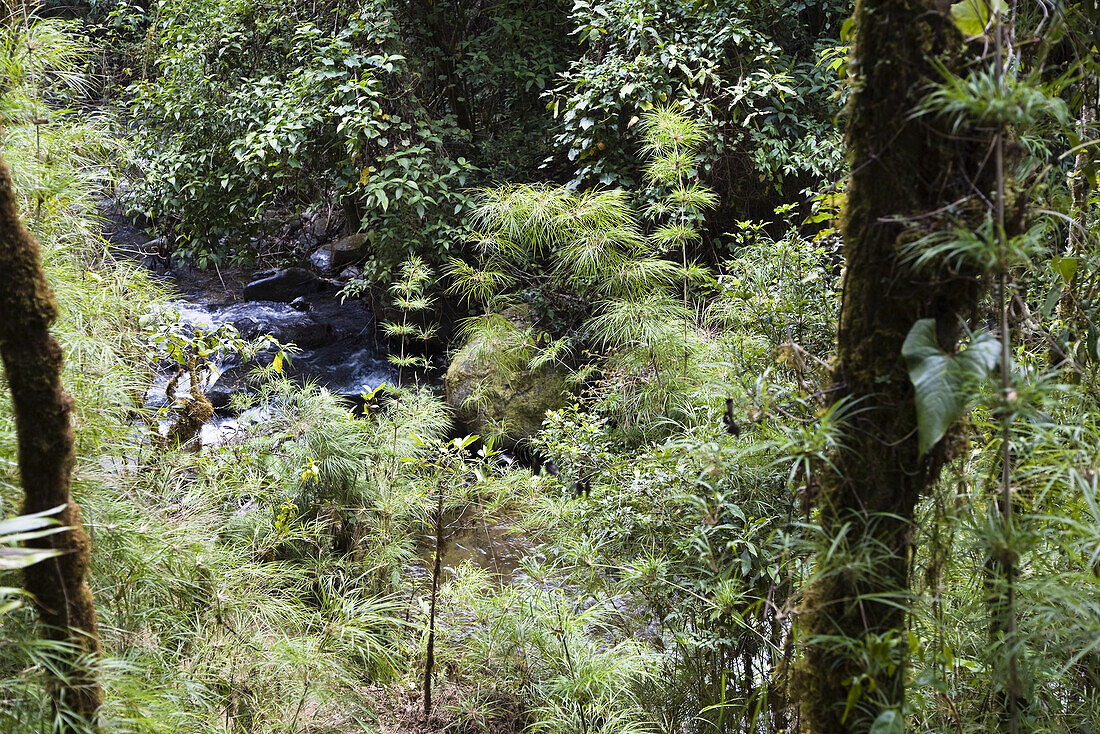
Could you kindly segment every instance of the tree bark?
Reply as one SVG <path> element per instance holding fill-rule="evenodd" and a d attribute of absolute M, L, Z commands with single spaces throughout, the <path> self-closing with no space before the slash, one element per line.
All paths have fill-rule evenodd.
<path fill-rule="evenodd" d="M 858 0 L 854 13 L 854 87 L 849 104 L 846 136 L 851 168 L 842 232 L 846 266 L 834 374 L 836 399 L 846 399 L 853 410 L 844 430 L 844 447 L 831 453 L 832 468 L 821 467 L 816 502 L 821 533 L 813 580 L 805 591 L 798 621 L 802 650 L 793 681 L 804 734 L 841 734 L 867 731 L 871 723 L 889 709 L 901 716 L 908 649 L 906 622 L 915 505 L 950 455 L 950 437 L 922 457 L 919 452 L 914 394 L 900 350 L 916 320 L 935 317 L 940 345 L 950 351 L 956 344 L 959 318 L 975 301 L 976 279 L 965 274 L 925 275 L 907 265 L 903 246 L 936 226 L 951 202 L 967 202 L 981 178 L 981 147 L 939 130 L 933 118 L 911 116 L 931 82 L 940 79 L 932 60 L 955 67 L 962 40 L 947 15 L 948 5 L 934 0 Z"/>
<path fill-rule="evenodd" d="M 86 581 L 90 559 L 90 540 L 83 528 L 80 509 L 71 496 L 71 475 L 73 460 L 72 400 L 62 386 L 63 353 L 49 329 L 59 310 L 42 267 L 38 243 L 21 222 L 9 170 L 0 159 L 0 354 L 12 396 L 18 440 L 18 461 L 25 496 L 24 513 L 33 513 L 64 505 L 64 510 L 57 517 L 67 531 L 30 542 L 34 547 L 58 549 L 64 553 L 25 569 L 25 587 L 33 597 L 49 637 L 70 644 L 51 689 L 56 709 L 74 713 L 94 728 L 103 693 L 89 665 L 100 649 L 93 596 Z M 65 722 L 59 726 L 62 732 L 74 730 Z"/>

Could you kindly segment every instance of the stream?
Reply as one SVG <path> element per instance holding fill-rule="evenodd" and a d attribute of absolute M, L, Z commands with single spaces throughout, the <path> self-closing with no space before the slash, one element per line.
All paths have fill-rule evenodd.
<path fill-rule="evenodd" d="M 163 280 L 177 298 L 164 306 L 179 313 L 179 324 L 186 329 L 210 331 L 228 323 L 236 327 L 243 338 L 251 340 L 270 334 L 284 344 L 295 344 L 301 351 L 290 359 L 283 372 L 298 382 L 313 382 L 346 399 L 352 405 L 362 405 L 362 395 L 385 383 L 395 383 L 397 375 L 377 337 L 375 315 L 359 300 L 340 301 L 336 294 L 341 284 L 297 267 L 273 271 L 205 271 L 177 266 L 167 272 L 148 257 L 141 263 Z M 472 513 L 461 513 L 448 521 L 442 551 L 442 566 L 452 569 L 467 561 L 497 576 L 503 584 L 516 583 L 525 576 L 519 571 L 522 559 L 534 545 L 531 537 L 514 531 L 506 522 L 487 525 Z M 245 388 L 247 372 L 253 367 L 232 356 L 217 363 L 206 382 L 205 392 L 217 412 L 201 432 L 203 446 L 219 446 L 231 441 L 242 426 L 263 422 L 267 414 L 267 406 L 258 406 L 238 415 L 231 410 L 232 395 Z M 114 251 L 130 259 L 149 251 L 147 239 L 136 227 L 116 219 L 107 235 Z M 166 361 L 146 394 L 149 407 L 163 407 L 166 403 L 165 389 L 171 375 L 170 365 Z M 409 570 L 428 579 L 435 551 L 422 542 L 419 555 L 423 566 Z"/>

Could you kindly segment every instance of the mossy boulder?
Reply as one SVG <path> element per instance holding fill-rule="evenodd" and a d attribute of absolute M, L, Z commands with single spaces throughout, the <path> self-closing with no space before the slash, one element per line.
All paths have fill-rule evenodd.
<path fill-rule="evenodd" d="M 562 408 L 567 403 L 570 393 L 565 370 L 549 364 L 534 370 L 524 368 L 523 360 L 518 367 L 516 356 L 507 352 L 503 342 L 477 337 L 457 353 L 448 368 L 445 379 L 446 402 L 455 412 L 457 423 L 462 430 L 484 436 L 492 435 L 504 427 L 504 446 L 514 446 L 540 429 L 547 410 Z"/>

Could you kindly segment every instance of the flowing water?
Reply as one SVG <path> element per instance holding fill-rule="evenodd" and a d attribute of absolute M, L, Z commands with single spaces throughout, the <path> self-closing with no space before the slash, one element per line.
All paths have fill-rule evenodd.
<path fill-rule="evenodd" d="M 284 372 L 297 381 L 317 383 L 354 404 L 366 393 L 383 383 L 396 383 L 396 374 L 376 336 L 374 316 L 361 301 L 342 302 L 336 297 L 337 285 L 317 277 L 279 289 L 263 288 L 264 295 L 276 295 L 283 300 L 245 300 L 244 294 L 258 290 L 245 284 L 267 274 L 267 280 L 278 279 L 278 274 L 202 272 L 183 268 L 163 276 L 181 297 L 164 307 L 179 313 L 179 324 L 184 330 L 210 332 L 231 323 L 246 340 L 270 334 L 283 343 L 294 343 L 302 350 L 286 364 Z M 534 545 L 530 536 L 517 532 L 506 522 L 486 524 L 474 513 L 461 513 L 447 522 L 441 554 L 443 568 L 456 568 L 466 561 L 497 576 L 503 584 L 522 581 L 521 561 Z M 264 422 L 269 413 L 266 406 L 257 406 L 235 416 L 229 408 L 230 399 L 251 367 L 232 357 L 214 363 L 204 380 L 204 390 L 217 409 L 214 419 L 201 430 L 202 445 L 211 446 L 232 442 L 241 429 Z M 148 406 L 161 407 L 166 404 L 165 390 L 173 369 L 167 361 L 147 393 Z M 434 560 L 434 543 L 423 543 L 421 564 L 411 572 L 429 578 Z M 117 225 L 113 238 L 117 244 L 132 246 L 141 234 L 124 224 Z M 273 358 L 261 355 L 261 362 Z"/>

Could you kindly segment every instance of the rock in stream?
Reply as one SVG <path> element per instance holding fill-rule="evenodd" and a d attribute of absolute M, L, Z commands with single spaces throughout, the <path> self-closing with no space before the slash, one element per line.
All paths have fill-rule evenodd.
<path fill-rule="evenodd" d="M 224 324 L 233 324 L 244 338 L 253 340 L 269 333 L 284 344 L 295 344 L 303 351 L 291 358 L 283 370 L 294 379 L 319 383 L 334 393 L 355 400 L 365 390 L 370 390 L 385 382 L 395 382 L 395 377 L 383 351 L 376 346 L 373 316 L 361 303 L 352 301 L 342 304 L 330 295 L 303 296 L 308 307 L 303 311 L 288 303 L 269 301 L 245 301 L 224 307 L 211 306 L 183 300 L 170 305 L 180 312 L 181 324 L 195 329 L 214 330 Z M 217 365 L 206 391 L 215 408 L 224 413 L 234 393 L 247 388 L 247 375 L 252 366 L 232 357 Z M 164 404 L 163 387 L 166 380 L 159 380 L 149 395 L 150 405 Z"/>

